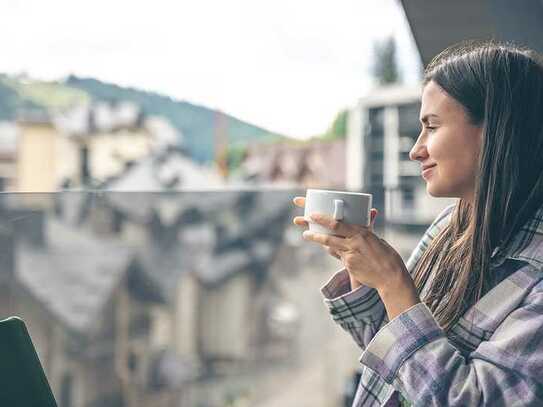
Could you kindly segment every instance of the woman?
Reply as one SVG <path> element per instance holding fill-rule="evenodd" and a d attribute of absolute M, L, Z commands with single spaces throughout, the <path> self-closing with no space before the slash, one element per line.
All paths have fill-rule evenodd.
<path fill-rule="evenodd" d="M 435 197 L 458 197 L 457 203 L 446 208 L 434 221 L 405 265 L 396 251 L 373 233 L 373 224 L 377 211 L 372 209 L 372 226 L 365 227 L 336 222 L 328 216 L 316 214 L 312 220 L 333 230 L 335 237 L 304 231 L 304 239 L 321 244 L 345 265 L 321 290 L 335 321 L 350 334 L 363 351 L 360 359 L 362 374 L 353 406 L 368 406 L 410 404 L 424 406 L 543 406 L 543 61 L 534 52 L 507 44 L 486 42 L 457 45 L 444 51 L 431 62 L 425 73 L 420 116 L 422 129 L 409 157 L 420 162 L 428 193 Z M 294 223 L 305 228 L 307 224 L 302 217 L 295 217 Z M 295 204 L 303 207 L 305 199 L 296 196 Z"/>

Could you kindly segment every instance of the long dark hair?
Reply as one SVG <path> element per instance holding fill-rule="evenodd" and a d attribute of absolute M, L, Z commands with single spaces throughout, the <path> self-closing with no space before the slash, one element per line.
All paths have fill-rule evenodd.
<path fill-rule="evenodd" d="M 449 330 L 472 304 L 489 290 L 492 280 L 489 264 L 494 250 L 506 247 L 518 231 L 543 203 L 543 63 L 541 57 L 533 51 L 508 43 L 486 42 L 470 42 L 455 45 L 448 48 L 434 58 L 425 70 L 424 85 L 432 81 L 463 106 L 472 124 L 482 126 L 483 136 L 473 202 L 460 199 L 453 210 L 449 224 L 437 235 L 419 260 L 413 272 L 415 283 L 419 291 L 428 283 L 427 295 L 422 299 L 433 312 L 443 329 Z"/>

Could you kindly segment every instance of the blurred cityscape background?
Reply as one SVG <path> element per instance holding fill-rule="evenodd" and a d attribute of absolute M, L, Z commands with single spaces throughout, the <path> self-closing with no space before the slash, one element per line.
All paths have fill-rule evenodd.
<path fill-rule="evenodd" d="M 304 242 L 291 219 L 302 212 L 291 203 L 309 187 L 370 192 L 379 211 L 376 229 L 406 260 L 431 220 L 454 199 L 429 197 L 418 165 L 407 156 L 418 135 L 422 68 L 447 45 L 466 39 L 509 39 L 543 52 L 543 0 L 382 1 L 360 2 L 342 1 L 329 5 L 275 3 L 257 6 L 248 2 L 173 7 L 162 2 L 145 6 L 38 2 L 28 0 L 1 6 L 6 23 L 0 30 L 5 62 L 0 69 L 0 318 L 19 314 L 26 322 L 60 407 L 249 407 L 349 407 L 355 390 L 360 349 L 329 318 L 319 289 L 342 265 L 315 245 Z M 252 75 L 266 55 L 275 53 L 270 37 L 279 41 L 283 63 Z M 166 36 L 163 43 L 137 42 L 138 33 Z M 187 36 L 173 39 L 176 14 Z M 242 51 L 227 47 L 241 38 L 249 40 Z M 219 69 L 225 72 L 220 81 L 208 76 Z M 200 66 L 199 57 L 214 67 Z"/>

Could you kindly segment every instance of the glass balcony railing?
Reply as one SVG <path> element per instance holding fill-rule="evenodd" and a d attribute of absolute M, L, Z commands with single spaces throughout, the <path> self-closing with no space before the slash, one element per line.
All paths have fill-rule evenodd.
<path fill-rule="evenodd" d="M 138 193 L 113 192 L 4 193 L 0 195 L 1 226 L 0 231 L 0 316 L 17 315 L 24 318 L 54 393 L 61 406 L 201 406 L 299 406 L 343 406 L 347 386 L 358 364 L 359 350 L 349 337 L 332 323 L 319 289 L 341 265 L 317 245 L 301 240 L 301 230 L 292 224 L 292 218 L 302 210 L 293 206 L 292 198 L 304 191 L 289 190 L 243 191 Z"/>

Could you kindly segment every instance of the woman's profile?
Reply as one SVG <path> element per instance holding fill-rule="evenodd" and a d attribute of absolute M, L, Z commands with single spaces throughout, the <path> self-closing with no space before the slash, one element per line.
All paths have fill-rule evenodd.
<path fill-rule="evenodd" d="M 373 233 L 373 223 L 368 227 L 346 224 L 318 214 L 313 220 L 333 230 L 333 236 L 304 231 L 304 238 L 322 245 L 345 265 L 321 289 L 333 319 L 349 333 L 362 350 L 360 358 L 361 376 L 353 406 L 411 405 L 430 406 L 543 406 L 543 60 L 536 52 L 507 43 L 489 42 L 467 42 L 450 47 L 435 57 L 425 70 L 420 115 L 421 131 L 409 157 L 419 162 L 428 194 L 434 197 L 453 197 L 459 199 L 436 217 L 405 264 L 393 247 Z M 304 228 L 308 225 L 301 217 L 295 217 L 294 223 Z M 294 204 L 304 207 L 304 198 L 297 197 Z M 372 219 L 378 214 L 373 208 Z"/>

